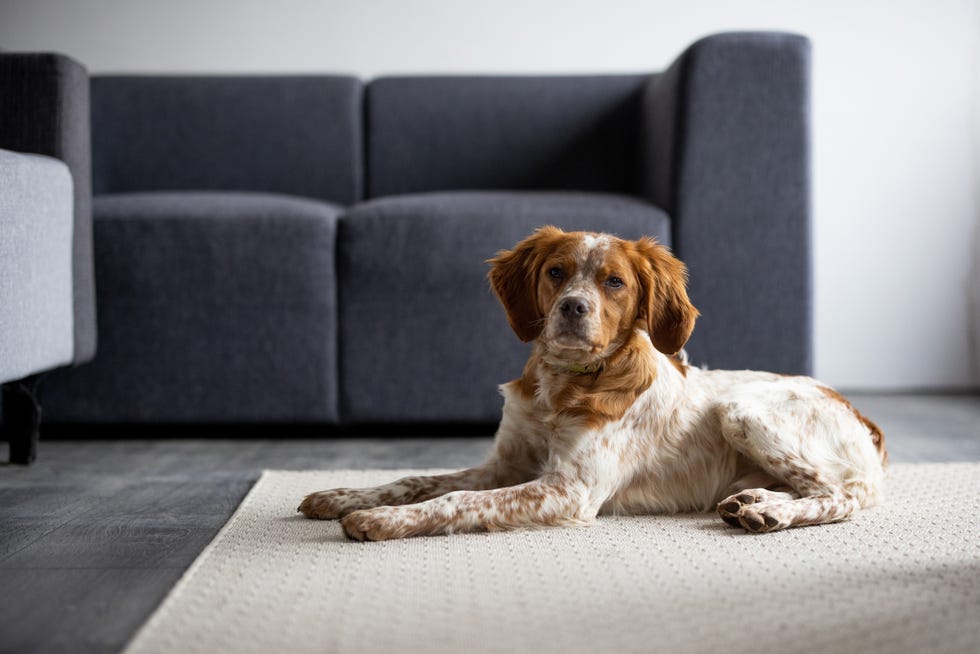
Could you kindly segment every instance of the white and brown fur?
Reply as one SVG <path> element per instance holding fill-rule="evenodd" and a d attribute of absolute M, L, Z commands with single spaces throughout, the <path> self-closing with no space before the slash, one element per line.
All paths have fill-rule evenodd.
<path fill-rule="evenodd" d="M 452 474 L 402 479 L 377 488 L 328 490 L 307 495 L 298 509 L 309 518 L 340 519 L 346 535 L 357 540 L 379 540 L 465 531 L 587 524 L 603 513 L 630 515 L 716 510 L 727 524 L 757 533 L 842 520 L 880 499 L 886 456 L 882 432 L 835 391 L 810 378 L 761 372 L 704 370 L 688 366 L 682 350 L 698 314 L 686 295 L 686 267 L 652 239 L 629 241 L 595 233 L 566 233 L 548 226 L 491 260 L 490 280 L 518 337 L 535 343 L 521 378 L 501 386 L 505 404 L 493 451 L 484 465 Z"/>

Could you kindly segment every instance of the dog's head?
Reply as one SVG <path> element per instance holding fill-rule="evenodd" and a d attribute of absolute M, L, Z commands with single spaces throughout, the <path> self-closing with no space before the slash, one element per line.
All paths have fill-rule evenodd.
<path fill-rule="evenodd" d="M 698 314 L 686 295 L 686 267 L 665 248 L 649 238 L 627 241 L 609 235 L 583 232 L 567 233 L 553 227 L 543 227 L 509 251 L 501 252 L 489 262 L 492 266 L 489 276 L 493 289 L 505 308 L 511 326 L 522 341 L 538 340 L 550 356 L 570 364 L 584 365 L 601 360 L 616 350 L 639 325 L 647 330 L 655 347 L 666 355 L 678 352 L 688 340 Z"/>

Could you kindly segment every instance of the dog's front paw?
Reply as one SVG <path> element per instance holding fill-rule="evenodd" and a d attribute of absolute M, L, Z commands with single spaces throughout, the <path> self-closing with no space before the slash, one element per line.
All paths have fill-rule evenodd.
<path fill-rule="evenodd" d="M 344 532 L 349 538 L 360 541 L 379 541 L 403 537 L 409 534 L 409 526 L 398 517 L 398 511 L 389 507 L 354 511 L 342 518 L 341 522 Z"/>
<path fill-rule="evenodd" d="M 296 510 L 308 518 L 321 519 L 336 519 L 344 516 L 359 508 L 353 500 L 353 491 L 346 489 L 335 489 L 324 491 L 316 492 L 306 496 Z"/>

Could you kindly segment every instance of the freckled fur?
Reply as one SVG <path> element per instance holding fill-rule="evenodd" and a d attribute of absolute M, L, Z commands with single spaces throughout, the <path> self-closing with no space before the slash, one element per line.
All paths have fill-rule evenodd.
<path fill-rule="evenodd" d="M 885 443 L 884 436 L 879 427 L 872 421 L 859 412 L 847 399 L 838 392 L 833 389 L 823 386 L 820 390 L 830 398 L 840 403 L 848 410 L 852 412 L 859 421 L 870 431 L 874 445 L 881 458 L 882 464 L 887 466 L 887 454 Z"/>
<path fill-rule="evenodd" d="M 686 269 L 667 250 L 649 239 L 632 242 L 605 235 L 563 232 L 547 227 L 491 260 L 490 280 L 518 337 L 535 345 L 521 377 L 500 387 L 506 403 L 493 450 L 483 466 L 447 475 L 407 478 L 373 489 L 336 489 L 308 495 L 298 509 L 308 517 L 341 520 L 346 535 L 361 541 L 458 532 L 588 524 L 600 513 L 639 514 L 716 510 L 726 523 L 757 533 L 840 520 L 880 500 L 886 454 L 882 432 L 839 394 L 811 378 L 750 371 L 709 371 L 688 366 L 682 350 L 698 314 L 686 295 Z M 588 311 L 573 316 L 560 310 L 561 301 L 570 297 L 586 303 Z"/>

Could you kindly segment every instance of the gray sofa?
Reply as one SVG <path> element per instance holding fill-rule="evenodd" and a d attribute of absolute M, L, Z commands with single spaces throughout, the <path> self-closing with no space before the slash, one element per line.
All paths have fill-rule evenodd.
<path fill-rule="evenodd" d="M 10 441 L 10 461 L 25 464 L 34 458 L 40 418 L 37 390 L 43 375 L 54 368 L 81 364 L 94 357 L 96 342 L 96 330 L 91 240 L 88 78 L 83 67 L 66 57 L 52 54 L 22 54 L 0 53 L 0 383 L 2 387 L 1 433 Z"/>
<path fill-rule="evenodd" d="M 334 425 L 495 422 L 501 408 L 496 386 L 520 374 L 527 349 L 513 336 L 487 285 L 485 260 L 541 225 L 607 231 L 632 239 L 647 233 L 672 246 L 691 269 L 690 295 L 703 314 L 687 350 L 697 364 L 803 373 L 810 370 L 809 159 L 809 44 L 804 37 L 775 33 L 736 33 L 711 36 L 692 45 L 664 72 L 646 75 L 389 77 L 366 82 L 343 76 L 95 76 L 91 81 L 94 258 L 100 333 L 98 356 L 89 364 L 49 375 L 43 394 L 47 420 L 66 423 L 321 423 Z"/>

